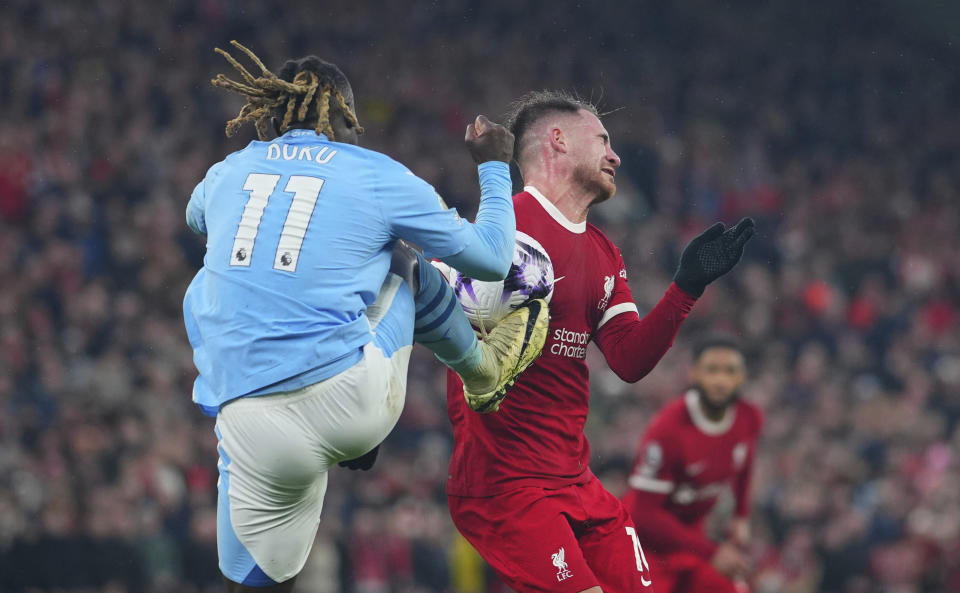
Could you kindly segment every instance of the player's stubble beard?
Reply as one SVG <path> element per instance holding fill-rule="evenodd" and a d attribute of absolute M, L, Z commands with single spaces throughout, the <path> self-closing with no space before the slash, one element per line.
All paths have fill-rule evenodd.
<path fill-rule="evenodd" d="M 611 198 L 615 193 L 616 187 L 612 180 L 607 181 L 603 176 L 607 175 L 601 171 L 597 170 L 594 166 L 585 164 L 579 164 L 574 169 L 572 173 L 572 178 L 582 189 L 585 194 L 594 196 L 590 204 L 592 206 L 603 202 Z"/>
<path fill-rule="evenodd" d="M 708 415 L 717 419 L 723 418 L 727 409 L 728 409 L 739 399 L 740 395 L 739 391 L 735 390 L 726 398 L 720 402 L 716 402 L 710 399 L 706 394 L 704 389 L 700 385 L 695 385 L 694 388 L 697 392 L 699 401 L 708 414 Z"/>

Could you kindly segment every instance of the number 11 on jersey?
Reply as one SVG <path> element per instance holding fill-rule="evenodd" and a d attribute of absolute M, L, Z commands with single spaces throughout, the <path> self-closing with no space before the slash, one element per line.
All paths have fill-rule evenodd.
<path fill-rule="evenodd" d="M 293 175 L 287 182 L 284 191 L 294 195 L 284 223 L 274 257 L 273 269 L 295 272 L 300 252 L 324 180 L 316 177 Z M 259 231 L 260 223 L 265 209 L 281 177 L 275 174 L 250 173 L 243 187 L 250 195 L 241 216 L 231 253 L 230 266 L 249 267 Z"/>

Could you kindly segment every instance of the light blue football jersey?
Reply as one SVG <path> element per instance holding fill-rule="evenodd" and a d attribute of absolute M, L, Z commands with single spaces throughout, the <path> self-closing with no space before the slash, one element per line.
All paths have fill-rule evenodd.
<path fill-rule="evenodd" d="M 393 245 L 399 237 L 423 247 L 426 257 L 437 257 L 486 275 L 506 273 L 512 254 L 515 225 L 507 164 L 490 162 L 480 166 L 483 193 L 477 225 L 462 220 L 454 209 L 446 209 L 435 190 L 401 164 L 380 153 L 349 144 L 333 142 L 311 130 L 293 130 L 270 142 L 255 141 L 210 168 L 191 196 L 186 214 L 189 227 L 208 236 L 204 265 L 188 287 L 184 301 L 185 324 L 199 374 L 192 398 L 207 414 L 215 415 L 221 405 L 234 398 L 295 389 L 330 377 L 360 361 L 362 347 L 373 338 L 364 311 L 373 302 L 388 273 Z"/>

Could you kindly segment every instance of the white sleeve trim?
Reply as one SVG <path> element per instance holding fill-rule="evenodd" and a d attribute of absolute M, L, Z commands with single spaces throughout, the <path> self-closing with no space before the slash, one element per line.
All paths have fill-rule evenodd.
<path fill-rule="evenodd" d="M 674 483 L 669 481 L 656 479 L 643 476 L 638 474 L 630 475 L 628 483 L 631 488 L 643 491 L 664 494 L 668 494 L 672 492 L 674 487 Z"/>
<path fill-rule="evenodd" d="M 597 326 L 598 330 L 607 322 L 614 317 L 622 313 L 629 312 L 634 312 L 639 314 L 636 304 L 632 302 L 624 302 L 626 303 L 621 303 L 608 308 L 605 312 Z"/>

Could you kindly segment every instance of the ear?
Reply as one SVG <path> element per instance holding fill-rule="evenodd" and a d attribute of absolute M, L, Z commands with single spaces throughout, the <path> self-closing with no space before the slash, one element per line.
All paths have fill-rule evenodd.
<path fill-rule="evenodd" d="M 330 123 L 333 131 L 338 142 L 358 145 L 358 130 L 349 123 L 341 109 L 336 105 L 331 105 L 330 112 Z"/>
<path fill-rule="evenodd" d="M 558 127 L 552 127 L 549 132 L 549 137 L 551 148 L 556 151 L 562 153 L 568 153 L 568 147 L 564 133 L 562 129 Z"/>

